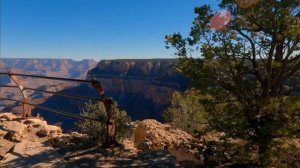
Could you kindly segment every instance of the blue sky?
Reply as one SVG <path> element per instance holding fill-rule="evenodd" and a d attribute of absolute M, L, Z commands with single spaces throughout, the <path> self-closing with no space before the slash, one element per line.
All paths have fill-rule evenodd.
<path fill-rule="evenodd" d="M 93 59 L 97 60 L 104 59 L 133 58 L 175 58 L 172 50 L 165 49 L 164 39 L 164 35 L 176 32 L 181 32 L 187 34 L 191 26 L 192 21 L 195 16 L 193 12 L 194 7 L 206 4 L 216 5 L 216 0 L 211 1 L 207 0 L 1 0 L 1 57 L 18 58 L 70 58 L 78 60 L 83 59 Z"/>

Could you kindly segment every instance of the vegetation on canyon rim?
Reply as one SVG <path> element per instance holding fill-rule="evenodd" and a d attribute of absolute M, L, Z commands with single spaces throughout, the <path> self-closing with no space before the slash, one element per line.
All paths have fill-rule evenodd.
<path fill-rule="evenodd" d="M 200 91 L 192 88 L 183 93 L 177 92 L 177 91 L 173 93 L 170 107 L 167 108 L 163 114 L 163 117 L 165 121 L 174 125 L 191 134 L 196 137 L 202 136 L 204 134 L 209 131 L 208 120 L 207 121 L 208 114 L 206 113 L 203 105 L 198 102 L 202 99 L 206 99 L 207 97 L 208 96 L 203 96 Z"/>
<path fill-rule="evenodd" d="M 198 101 L 203 107 L 203 114 L 196 114 L 204 118 L 199 121 L 206 120 L 210 128 L 225 133 L 226 138 L 240 139 L 245 142 L 244 148 L 244 154 L 249 156 L 242 158 L 241 154 L 235 162 L 255 163 L 266 167 L 285 157 L 281 156 L 274 156 L 274 154 L 287 154 L 287 150 L 293 153 L 300 152 L 297 148 L 291 146 L 283 148 L 281 143 L 288 145 L 287 141 L 300 138 L 300 103 L 299 96 L 293 96 L 294 83 L 299 82 L 300 56 L 299 52 L 300 48 L 299 43 L 300 38 L 299 23 L 299 0 L 262 0 L 248 8 L 240 8 L 235 0 L 222 0 L 219 5 L 223 9 L 229 10 L 232 17 L 230 22 L 224 29 L 217 31 L 209 28 L 209 21 L 213 14 L 212 8 L 206 5 L 195 8 L 195 18 L 189 35 L 186 39 L 179 33 L 165 36 L 167 48 L 175 48 L 180 61 L 177 67 L 177 71 L 191 78 L 191 85 L 199 90 L 198 94 L 211 95 L 206 98 L 202 98 Z M 179 110 L 170 110 L 166 113 L 174 123 L 188 131 L 191 126 L 180 126 L 172 116 L 176 116 L 191 106 L 179 106 Z M 183 95 L 183 101 L 186 101 L 192 97 Z M 197 105 L 190 108 L 201 108 Z M 287 164 L 283 160 L 280 164 Z M 201 54 L 201 58 L 196 57 Z"/>
<path fill-rule="evenodd" d="M 92 143 L 101 143 L 105 142 L 107 130 L 106 131 L 107 125 L 106 126 L 107 118 L 107 113 L 104 105 L 102 102 L 94 103 L 90 102 L 85 104 L 80 115 L 85 116 L 92 118 L 95 118 L 99 120 L 99 122 L 97 122 L 89 120 L 85 120 L 79 121 L 75 124 L 78 129 L 80 132 L 88 135 Z M 129 128 L 129 124 L 131 120 L 126 111 L 122 110 L 119 109 L 117 104 L 118 103 L 114 102 L 112 107 L 115 121 L 116 121 L 116 136 L 117 140 L 120 140 L 127 136 L 126 135 L 126 134 Z"/>

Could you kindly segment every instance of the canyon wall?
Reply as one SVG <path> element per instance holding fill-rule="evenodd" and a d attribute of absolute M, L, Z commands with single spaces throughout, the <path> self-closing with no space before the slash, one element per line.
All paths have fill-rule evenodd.
<path fill-rule="evenodd" d="M 134 120 L 140 120 L 148 118 L 162 120 L 162 113 L 168 106 L 171 100 L 172 93 L 175 91 L 184 91 L 187 87 L 188 79 L 176 73 L 174 69 L 177 60 L 173 59 L 154 59 L 132 60 L 103 60 L 98 63 L 96 67 L 88 71 L 86 79 L 90 80 L 94 78 L 100 81 L 102 84 L 107 96 L 112 98 L 118 102 L 120 108 L 126 110 L 131 118 Z M 56 108 L 67 112 L 79 114 L 86 101 L 71 99 L 56 95 L 49 98 L 41 105 Z M 45 112 L 35 108 L 34 114 L 40 113 L 45 119 L 51 123 L 60 122 L 63 128 L 67 130 L 73 128 L 74 119 L 72 119 L 57 115 L 53 113 Z M 99 96 L 91 86 L 87 84 L 80 84 L 82 85 L 63 90 L 62 92 L 77 95 L 93 97 L 98 98 Z"/>
<path fill-rule="evenodd" d="M 138 119 L 153 118 L 161 120 L 161 114 L 162 112 L 170 102 L 172 94 L 175 90 L 184 91 L 187 87 L 187 78 L 175 73 L 174 68 L 177 60 L 173 59 L 149 59 L 147 60 L 115 60 L 111 61 L 107 60 L 100 61 L 96 67 L 88 72 L 87 79 L 97 78 L 101 82 L 108 95 L 111 96 L 119 102 L 121 106 L 123 106 L 134 119 Z"/>

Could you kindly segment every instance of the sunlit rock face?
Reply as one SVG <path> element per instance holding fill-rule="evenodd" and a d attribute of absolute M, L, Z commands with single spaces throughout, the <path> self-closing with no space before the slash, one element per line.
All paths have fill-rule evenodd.
<path fill-rule="evenodd" d="M 27 118 L 22 118 L 11 113 L 4 113 L 0 112 L 0 159 L 0 167 L 27 167 L 24 162 L 33 163 L 37 161 L 34 159 L 30 159 L 30 157 L 35 155 L 38 159 L 40 154 L 45 152 L 53 154 L 57 154 L 47 142 L 49 138 L 53 136 L 57 136 L 62 134 L 61 128 L 53 125 L 48 125 L 46 121 L 45 121 L 40 118 L 33 118 L 25 119 Z M 15 164 L 19 164 L 21 163 L 25 165 L 16 166 Z M 41 136 L 40 132 L 46 132 Z M 40 159 L 37 163 L 42 161 Z"/>
<path fill-rule="evenodd" d="M 134 142 L 137 148 L 144 150 L 153 150 L 170 148 L 170 149 L 179 147 L 180 145 L 185 144 L 189 144 L 193 139 L 193 137 L 189 134 L 171 125 L 167 124 L 163 124 L 152 119 L 148 119 L 140 122 L 138 124 L 135 130 L 134 137 Z"/>
<path fill-rule="evenodd" d="M 109 148 L 104 148 L 91 144 L 90 138 L 88 135 L 75 132 L 71 132 L 67 133 L 62 131 L 60 127 L 52 125 L 48 125 L 48 122 L 40 118 L 22 118 L 11 113 L 4 113 L 0 112 L 0 167 L 6 168 L 25 167 L 98 167 L 176 167 L 177 163 L 176 156 L 174 156 L 167 150 L 162 149 L 150 151 L 143 151 L 135 148 L 134 142 L 129 138 L 119 142 L 122 144 Z"/>

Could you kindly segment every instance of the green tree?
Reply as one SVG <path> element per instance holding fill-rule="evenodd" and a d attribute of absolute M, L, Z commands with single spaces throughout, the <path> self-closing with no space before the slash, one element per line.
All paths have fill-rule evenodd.
<path fill-rule="evenodd" d="M 102 102 L 94 103 L 88 102 L 90 103 L 86 103 L 82 110 L 81 115 L 84 116 L 97 119 L 99 122 L 88 120 L 82 120 L 75 123 L 75 124 L 77 128 L 80 132 L 88 135 L 91 141 L 96 143 L 100 142 L 104 142 L 106 138 L 107 129 L 106 131 L 107 113 L 104 105 Z M 122 110 L 119 110 L 116 102 L 114 102 L 112 107 L 114 116 L 116 123 L 116 138 L 120 140 L 126 136 L 127 129 L 129 128 L 129 123 L 131 120 L 126 111 Z"/>
<path fill-rule="evenodd" d="M 201 135 L 207 131 L 208 130 L 208 126 L 207 117 L 204 108 L 200 103 L 199 101 L 205 97 L 201 95 L 199 91 L 194 89 L 191 89 L 181 94 L 180 92 L 175 91 L 172 96 L 172 99 L 170 107 L 165 111 L 164 110 L 163 116 L 166 121 L 187 132 L 195 136 L 197 136 Z"/>
<path fill-rule="evenodd" d="M 176 49 L 180 62 L 177 67 L 177 71 L 191 78 L 193 86 L 200 90 L 213 96 L 213 99 L 202 101 L 207 111 L 210 115 L 210 125 L 216 129 L 225 132 L 227 137 L 241 138 L 248 141 L 251 146 L 258 146 L 259 161 L 260 165 L 268 165 L 270 150 L 273 145 L 275 138 L 299 137 L 300 129 L 300 108 L 299 97 L 291 95 L 295 92 L 295 83 L 299 83 L 300 56 L 299 52 L 300 28 L 299 24 L 300 20 L 299 0 L 261 0 L 247 8 L 239 7 L 236 0 L 222 0 L 219 5 L 220 9 L 225 9 L 231 12 L 231 19 L 229 23 L 224 29 L 216 31 L 209 28 L 209 21 L 214 13 L 208 4 L 194 9 L 196 15 L 189 36 L 185 39 L 179 32 L 166 36 L 167 48 L 171 47 Z"/>

